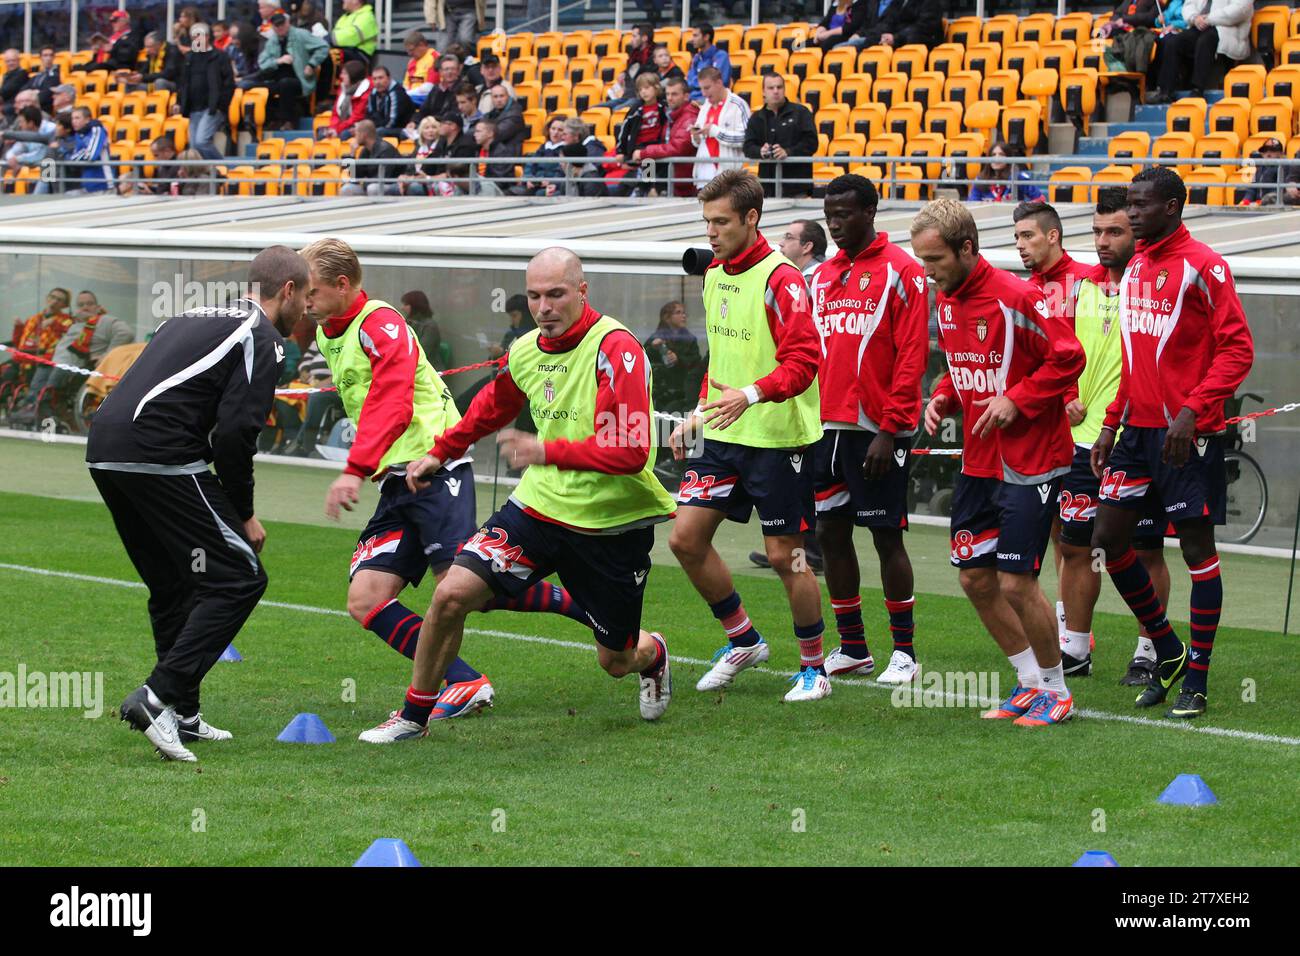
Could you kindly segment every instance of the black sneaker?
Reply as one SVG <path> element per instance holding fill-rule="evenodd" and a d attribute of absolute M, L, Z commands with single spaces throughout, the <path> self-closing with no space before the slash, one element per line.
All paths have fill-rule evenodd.
<path fill-rule="evenodd" d="M 120 717 L 134 729 L 143 732 L 163 759 L 193 762 L 198 759 L 181 743 L 178 722 L 174 709 L 170 706 L 156 707 L 149 702 L 147 688 L 142 685 L 130 694 L 120 705 Z"/>
<path fill-rule="evenodd" d="M 1086 654 L 1081 658 L 1076 658 L 1062 650 L 1061 656 L 1062 660 L 1063 672 L 1065 676 L 1085 677 L 1090 676 L 1092 669 L 1091 653 Z"/>
<path fill-rule="evenodd" d="M 765 553 L 760 551 L 751 551 L 748 556 L 750 561 L 756 566 L 761 568 L 770 569 L 771 565 Z"/>
<path fill-rule="evenodd" d="M 1184 687 L 1180 692 L 1174 705 L 1164 714 L 1168 718 L 1191 719 L 1205 714 L 1207 705 L 1207 699 L 1205 694 L 1188 690 Z"/>
<path fill-rule="evenodd" d="M 1157 662 L 1153 659 L 1142 657 L 1135 657 L 1129 664 L 1126 673 L 1119 683 L 1123 686 L 1145 687 L 1149 684 L 1155 672 Z"/>
<path fill-rule="evenodd" d="M 1187 671 L 1187 645 L 1180 643 L 1181 651 L 1177 657 L 1159 662 L 1147 686 L 1135 700 L 1136 707 L 1150 707 L 1164 702 L 1170 689 Z"/>

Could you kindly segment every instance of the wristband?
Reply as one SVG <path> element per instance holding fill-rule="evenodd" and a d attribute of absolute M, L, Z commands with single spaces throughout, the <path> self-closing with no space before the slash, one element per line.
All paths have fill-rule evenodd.
<path fill-rule="evenodd" d="M 741 390 L 746 397 L 749 406 L 761 401 L 757 385 L 752 384 L 745 387 Z"/>

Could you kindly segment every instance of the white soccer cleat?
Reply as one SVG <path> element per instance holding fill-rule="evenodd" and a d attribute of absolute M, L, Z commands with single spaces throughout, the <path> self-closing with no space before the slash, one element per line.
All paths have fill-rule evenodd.
<path fill-rule="evenodd" d="M 663 653 L 663 664 L 657 671 L 648 676 L 641 675 L 640 680 L 639 703 L 641 717 L 646 720 L 658 720 L 666 711 L 671 699 L 672 690 L 670 664 L 666 642 L 662 635 L 652 631 L 651 636 L 661 646 Z"/>
<path fill-rule="evenodd" d="M 864 658 L 855 658 L 843 652 L 842 648 L 838 648 L 825 658 L 824 666 L 828 676 L 851 676 L 864 677 L 870 675 L 874 670 L 874 658 L 869 654 Z"/>
<path fill-rule="evenodd" d="M 919 670 L 919 666 L 916 660 L 904 652 L 896 650 L 892 654 L 888 667 L 877 679 L 877 683 L 887 685 L 899 685 L 913 682 Z"/>
<path fill-rule="evenodd" d="M 142 731 L 163 759 L 187 762 L 197 762 L 197 757 L 182 744 L 175 710 L 170 706 L 156 707 L 149 702 L 147 689 L 143 685 L 124 700 L 120 708 L 120 717 L 133 728 Z"/>
<path fill-rule="evenodd" d="M 360 734 L 358 740 L 375 744 L 389 744 L 410 739 L 416 739 L 426 736 L 428 732 L 427 725 L 422 725 L 402 718 L 399 710 L 391 712 L 389 718 L 379 725 Z"/>
<path fill-rule="evenodd" d="M 738 647 L 729 642 L 717 651 L 713 658 L 713 667 L 697 682 L 696 689 L 703 692 L 721 689 L 730 685 L 742 670 L 762 663 L 768 660 L 770 653 L 769 646 L 761 639 L 756 645 L 745 647 Z"/>
<path fill-rule="evenodd" d="M 787 693 L 783 699 L 787 702 L 798 702 L 816 700 L 828 697 L 832 694 L 832 689 L 829 679 L 815 668 L 811 667 L 806 667 L 790 679 L 794 686 Z"/>
<path fill-rule="evenodd" d="M 201 740 L 214 741 L 220 741 L 233 739 L 233 734 L 228 731 L 214 727 L 203 720 L 201 713 L 189 719 L 182 719 L 178 717 L 178 723 L 180 739 L 184 742 Z"/>

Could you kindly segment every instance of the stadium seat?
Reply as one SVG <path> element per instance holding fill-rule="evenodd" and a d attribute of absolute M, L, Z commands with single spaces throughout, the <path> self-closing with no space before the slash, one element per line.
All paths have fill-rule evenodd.
<path fill-rule="evenodd" d="M 1024 75 L 1021 86 L 1021 94 L 1023 98 L 1036 100 L 1039 104 L 1045 124 L 1049 120 L 1051 113 L 1051 105 L 1059 86 L 1059 78 L 1056 70 L 1045 68 L 1038 68 Z"/>
<path fill-rule="evenodd" d="M 1007 106 L 1002 112 L 1001 123 L 1002 136 L 1005 141 L 1022 145 L 1027 153 L 1033 152 L 1037 146 L 1043 129 L 1042 108 L 1037 100 L 1019 100 Z"/>
<path fill-rule="evenodd" d="M 114 128 L 111 139 L 113 143 L 125 141 L 134 143 L 140 139 L 138 127 L 139 119 L 134 116 L 125 116 L 119 118 Z"/>
<path fill-rule="evenodd" d="M 896 104 L 907 101 L 908 78 L 904 74 L 888 72 L 878 75 L 872 85 L 871 92 L 873 100 L 884 105 L 887 109 Z"/>
<path fill-rule="evenodd" d="M 1192 155 L 1197 159 L 1232 159 L 1239 158 L 1241 154 L 1241 139 L 1233 132 L 1222 132 L 1209 134 L 1198 139 Z M 1227 174 L 1236 173 L 1237 164 L 1220 166 Z"/>
<path fill-rule="evenodd" d="M 890 198 L 916 202 L 922 200 L 924 185 L 921 181 L 923 177 L 923 168 L 913 164 L 893 164 L 888 171 L 889 193 Z"/>
<path fill-rule="evenodd" d="M 803 80 L 812 75 L 819 74 L 824 72 L 822 67 L 823 55 L 819 47 L 800 49 L 790 54 L 787 66 L 787 71 L 798 75 Z M 834 81 L 838 81 L 838 75 L 834 75 Z"/>
<path fill-rule="evenodd" d="M 836 76 L 838 81 L 856 72 L 857 68 L 858 51 L 852 47 L 841 47 L 829 50 L 823 56 L 821 66 L 822 71 Z"/>
<path fill-rule="evenodd" d="M 861 134 L 869 141 L 884 132 L 885 127 L 886 109 L 879 103 L 862 103 L 851 110 L 849 120 L 849 132 Z"/>
<path fill-rule="evenodd" d="M 1295 65 L 1300 64 L 1300 36 L 1291 36 L 1282 45 L 1279 62 L 1280 65 Z"/>
<path fill-rule="evenodd" d="M 604 100 L 604 85 L 598 80 L 590 79 L 573 85 L 571 101 L 574 111 L 581 113 L 595 106 Z"/>
<path fill-rule="evenodd" d="M 343 167 L 336 164 L 324 164 L 312 170 L 307 185 L 310 191 L 307 195 L 322 196 L 337 196 L 340 188 L 345 180 Z"/>
<path fill-rule="evenodd" d="M 944 91 L 944 100 L 952 102 L 956 102 L 965 108 L 980 99 L 982 77 L 974 71 L 959 70 L 948 74 L 945 80 Z"/>
<path fill-rule="evenodd" d="M 848 170 L 850 173 L 863 176 L 869 179 L 874 183 L 881 183 L 885 177 L 885 171 L 881 165 L 861 163 L 849 164 Z"/>
<path fill-rule="evenodd" d="M 980 43 L 967 46 L 963 66 L 967 70 L 972 70 L 984 75 L 998 69 L 1001 59 L 1001 48 L 998 44 Z"/>
<path fill-rule="evenodd" d="M 743 47 L 759 55 L 769 50 L 778 48 L 776 42 L 776 28 L 774 24 L 764 23 L 746 28 L 743 38 Z M 792 51 L 786 50 L 787 54 Z M 817 48 L 819 53 L 821 48 Z"/>
<path fill-rule="evenodd" d="M 536 81 L 538 73 L 538 62 L 535 57 L 527 56 L 511 60 L 505 73 L 508 81 L 512 87 L 522 83 Z"/>
<path fill-rule="evenodd" d="M 532 41 L 532 53 L 539 61 L 563 54 L 564 33 L 558 32 L 546 32 L 534 34 Z"/>
<path fill-rule="evenodd" d="M 132 158 L 136 144 L 132 141 L 119 141 L 110 143 L 108 151 L 111 160 L 121 163 Z M 128 175 L 130 167 L 125 165 L 117 166 L 116 173 L 119 178 Z"/>
<path fill-rule="evenodd" d="M 101 116 L 97 118 L 104 127 L 108 138 L 111 143 L 113 134 L 117 118 L 113 116 Z"/>
<path fill-rule="evenodd" d="M 571 30 L 565 34 L 561 47 L 561 54 L 571 59 L 589 56 L 593 34 L 591 30 Z"/>
<path fill-rule="evenodd" d="M 682 29 L 678 26 L 663 26 L 655 29 L 653 33 L 653 40 L 656 45 L 663 44 L 672 52 L 678 52 L 682 50 L 687 37 L 683 36 Z M 595 43 L 595 35 L 593 35 L 593 47 Z M 618 40 L 622 40 L 621 34 Z"/>
<path fill-rule="evenodd" d="M 535 79 L 544 87 L 559 80 L 568 80 L 572 82 L 568 70 L 568 59 L 563 56 L 552 56 L 540 61 L 537 66 Z"/>
<path fill-rule="evenodd" d="M 964 47 L 957 44 L 945 43 L 935 47 L 930 51 L 927 63 L 928 70 L 946 75 L 956 70 L 962 69 L 965 52 Z"/>
<path fill-rule="evenodd" d="M 611 54 L 620 52 L 622 36 L 621 31 L 613 30 L 604 30 L 593 33 L 591 44 L 591 53 L 599 58 L 603 58 Z M 656 42 L 668 42 L 668 40 L 659 40 L 660 31 L 656 30 L 655 35 Z M 674 52 L 681 47 L 669 44 L 670 51 Z"/>
<path fill-rule="evenodd" d="M 799 89 L 800 100 L 815 114 L 819 111 L 823 104 L 829 105 L 834 102 L 836 86 L 835 78 L 827 74 L 811 74 L 802 79 Z"/>
<path fill-rule="evenodd" d="M 1274 5 L 1257 9 L 1254 13 L 1251 26 L 1251 37 L 1253 49 L 1259 52 L 1265 67 L 1270 69 L 1278 62 L 1277 53 L 1290 31 L 1291 10 L 1288 6 Z"/>
<path fill-rule="evenodd" d="M 1210 107 L 1208 119 L 1208 132 L 1213 133 L 1230 131 L 1236 133 L 1239 141 L 1245 139 L 1250 133 L 1250 121 L 1252 105 L 1249 100 L 1228 97 L 1218 101 Z"/>
<path fill-rule="evenodd" d="M 755 69 L 760 75 L 767 73 L 774 73 L 783 74 L 787 72 L 790 55 L 789 51 L 782 49 L 772 49 L 756 56 Z"/>
<path fill-rule="evenodd" d="M 1061 79 L 1059 98 L 1065 115 L 1079 122 L 1085 135 L 1089 129 L 1090 121 L 1097 108 L 1098 75 L 1095 70 L 1074 68 L 1066 71 Z"/>
<path fill-rule="evenodd" d="M 234 90 L 227 112 L 230 131 L 238 131 L 242 115 L 242 104 L 245 91 L 237 86 Z M 319 119 L 318 113 L 313 125 L 313 134 L 317 127 Z M 328 114 L 326 114 L 326 123 L 328 123 Z"/>
<path fill-rule="evenodd" d="M 144 115 L 158 115 L 166 118 L 169 114 L 170 104 L 174 94 L 168 91 L 162 90 L 145 94 Z"/>
<path fill-rule="evenodd" d="M 1269 139 L 1278 139 L 1286 150 L 1292 146 L 1295 137 L 1280 133 L 1262 132 L 1251 135 L 1241 147 L 1241 154 L 1242 158 L 1248 158 L 1255 152 L 1259 151 L 1263 143 Z"/>
<path fill-rule="evenodd" d="M 793 51 L 805 46 L 810 35 L 810 30 L 807 24 L 795 23 L 779 27 L 776 36 L 776 45 L 782 48 Z"/>
<path fill-rule="evenodd" d="M 865 75 L 852 75 L 842 79 L 837 86 L 836 95 L 839 101 L 843 103 L 853 110 L 872 100 L 872 77 Z"/>
<path fill-rule="evenodd" d="M 731 91 L 749 102 L 752 110 L 761 109 L 763 105 L 762 92 L 762 75 L 752 74 L 732 83 Z"/>
<path fill-rule="evenodd" d="M 96 112 L 96 118 L 111 117 L 116 118 L 122 115 L 122 107 L 126 96 L 119 91 L 111 91 L 100 96 Z"/>
<path fill-rule="evenodd" d="M 865 155 L 868 146 L 868 140 L 864 135 L 850 132 L 838 135 L 830 140 L 827 149 L 827 157 L 841 156 L 858 157 Z"/>
<path fill-rule="evenodd" d="M 612 134 L 612 113 L 607 107 L 597 107 L 580 113 L 578 117 L 592 128 L 593 135 L 600 137 Z"/>
<path fill-rule="evenodd" d="M 931 106 L 924 112 L 925 131 L 935 133 L 946 137 L 958 135 L 962 128 L 963 109 L 961 105 L 956 103 L 944 101 Z"/>
<path fill-rule="evenodd" d="M 980 40 L 982 34 L 983 22 L 979 17 L 968 16 L 957 18 L 948 22 L 945 32 L 945 41 L 965 47 Z"/>
<path fill-rule="evenodd" d="M 1084 44 L 1080 44 L 1076 56 L 1075 67 L 1080 68 L 1086 68 L 1095 70 L 1100 74 L 1106 70 L 1105 53 L 1108 45 L 1100 40 Z"/>
<path fill-rule="evenodd" d="M 543 86 L 539 105 L 549 113 L 569 109 L 572 97 L 572 85 L 568 80 L 560 79 Z"/>
<path fill-rule="evenodd" d="M 951 159 L 980 156 L 984 154 L 985 146 L 983 136 L 977 133 L 965 133 L 954 136 L 948 136 L 945 145 L 945 155 Z M 958 162 L 953 165 L 952 174 L 955 178 L 964 179 L 976 178 L 979 171 L 979 163 L 964 163 Z"/>
<path fill-rule="evenodd" d="M 569 67 L 568 78 L 575 86 L 579 83 L 597 79 L 598 67 L 598 59 L 591 54 L 569 58 Z"/>
<path fill-rule="evenodd" d="M 147 94 L 142 91 L 126 93 L 123 97 L 120 109 L 120 115 L 125 116 L 139 116 L 143 115 L 145 103 L 145 98 Z"/>
<path fill-rule="evenodd" d="M 1039 45 L 1039 67 L 1054 69 L 1060 74 L 1074 68 L 1077 58 L 1077 45 L 1070 41 L 1055 41 Z"/>
<path fill-rule="evenodd" d="M 1231 190 L 1225 187 L 1230 174 L 1223 166 L 1196 166 L 1182 176 L 1188 192 L 1187 203 L 1194 205 L 1208 205 L 1215 206 L 1230 205 Z"/>
<path fill-rule="evenodd" d="M 1020 22 L 1018 17 L 1014 15 L 1001 15 L 988 18 L 984 23 L 981 33 L 982 42 L 1003 45 L 1014 42 L 1017 38 Z"/>
<path fill-rule="evenodd" d="M 1055 17 L 1050 14 L 1036 14 L 1022 17 L 1019 21 L 1016 37 L 1016 41 L 1040 45 L 1052 40 L 1055 21 Z"/>
<path fill-rule="evenodd" d="M 898 134 L 885 132 L 867 140 L 865 147 L 860 153 L 854 155 L 873 157 L 902 156 L 905 143 L 904 137 Z"/>
<path fill-rule="evenodd" d="M 509 62 L 521 57 L 534 56 L 534 33 L 523 31 L 511 34 L 505 40 L 505 57 Z"/>
<path fill-rule="evenodd" d="M 982 86 L 982 99 L 993 101 L 1005 106 L 1019 99 L 1020 75 L 1014 71 L 1000 70 L 993 70 L 986 73 Z"/>
<path fill-rule="evenodd" d="M 256 87 L 244 91 L 241 106 L 241 114 L 243 121 L 242 128 L 247 129 L 256 141 L 261 139 L 266 119 L 269 94 L 269 90 L 264 87 Z M 232 125 L 232 131 L 236 128 Z"/>
<path fill-rule="evenodd" d="M 109 73 L 105 70 L 97 70 L 84 73 L 85 81 L 84 92 L 90 92 L 97 93 L 101 95 L 107 92 L 109 87 Z"/>
<path fill-rule="evenodd" d="M 1253 102 L 1263 98 L 1266 79 L 1266 72 L 1263 66 L 1256 64 L 1247 64 L 1235 67 L 1227 72 L 1224 79 L 1223 88 L 1224 96 L 1230 98 L 1243 98 Z"/>
<path fill-rule="evenodd" d="M 818 132 L 818 146 L 816 150 L 813 154 L 814 158 L 825 158 L 828 154 L 828 150 L 830 141 L 833 137 L 824 133 Z"/>
<path fill-rule="evenodd" d="M 189 124 L 187 119 L 181 116 L 168 116 L 163 121 L 162 132 L 171 136 L 178 152 L 184 151 L 188 146 L 188 132 Z"/>
<path fill-rule="evenodd" d="M 1066 203 L 1084 203 L 1088 201 L 1090 190 L 1088 184 L 1092 177 L 1092 169 L 1086 166 L 1067 166 L 1056 170 L 1049 177 L 1048 201 L 1053 204 Z"/>
<path fill-rule="evenodd" d="M 1194 153 L 1196 138 L 1192 133 L 1175 131 L 1163 134 L 1154 141 L 1151 147 L 1150 157 L 1155 160 L 1169 160 L 1190 159 Z"/>
<path fill-rule="evenodd" d="M 1136 174 L 1136 168 L 1132 166 L 1111 164 L 1092 174 L 1091 179 L 1096 183 L 1091 189 L 1089 201 L 1096 202 L 1099 189 L 1109 185 L 1126 185 L 1131 183 Z"/>
<path fill-rule="evenodd" d="M 517 85 L 513 89 L 524 110 L 540 108 L 543 88 L 540 83 L 534 81 Z"/>
<path fill-rule="evenodd" d="M 1168 107 L 1166 113 L 1166 132 L 1187 132 L 1199 137 L 1205 130 L 1208 107 L 1204 98 L 1194 97 L 1184 97 Z"/>
<path fill-rule="evenodd" d="M 826 163 L 815 163 L 813 166 L 813 179 L 815 183 L 823 186 L 845 172 L 846 166 L 842 164 Z"/>
<path fill-rule="evenodd" d="M 1028 43 L 1014 42 L 1004 46 L 1000 65 L 1003 70 L 1015 71 L 1023 77 L 1039 67 L 1039 51 L 1036 44 Z M 1051 93 L 1055 95 L 1055 88 Z"/>
<path fill-rule="evenodd" d="M 924 45 L 912 44 L 902 46 L 896 49 L 891 60 L 890 71 L 904 74 L 910 78 L 925 70 L 928 56 L 928 50 Z"/>
<path fill-rule="evenodd" d="M 872 46 L 864 49 L 858 54 L 857 72 L 868 75 L 874 79 L 880 75 L 891 71 L 893 52 L 891 48 L 882 46 Z"/>
<path fill-rule="evenodd" d="M 605 55 L 598 62 L 598 77 L 606 86 L 611 85 L 618 76 L 627 69 L 627 55 L 619 53 Z"/>
<path fill-rule="evenodd" d="M 1294 103 L 1300 104 L 1300 65 L 1283 65 L 1275 68 L 1267 74 L 1266 87 L 1266 93 L 1268 97 L 1282 96 L 1291 98 Z"/>
<path fill-rule="evenodd" d="M 165 121 L 162 116 L 150 115 L 138 118 L 138 141 L 144 143 L 150 143 L 163 134 Z"/>
<path fill-rule="evenodd" d="M 284 155 L 285 140 L 278 138 L 269 138 L 258 143 L 256 151 L 256 159 L 280 162 Z"/>
<path fill-rule="evenodd" d="M 715 25 L 714 41 L 716 45 L 732 54 L 744 48 L 743 39 L 744 27 L 736 24 Z"/>
<path fill-rule="evenodd" d="M 905 144 L 904 154 L 913 159 L 924 157 L 935 161 L 921 164 L 924 178 L 928 180 L 937 180 L 941 178 L 943 165 L 941 161 L 945 154 L 946 140 L 942 135 L 927 133 L 920 133 L 908 139 Z M 923 188 L 924 195 L 933 196 L 934 184 L 926 184 Z"/>
<path fill-rule="evenodd" d="M 920 104 L 924 108 L 942 101 L 945 77 L 940 73 L 934 72 L 919 72 L 913 74 L 908 85 L 907 94 L 909 101 Z"/>
<path fill-rule="evenodd" d="M 815 124 L 819 132 L 829 138 L 834 137 L 848 131 L 849 117 L 850 111 L 846 104 L 825 101 L 815 115 Z"/>
<path fill-rule="evenodd" d="M 970 104 L 966 108 L 963 123 L 966 131 L 981 134 L 984 144 L 983 149 L 986 150 L 991 146 L 1000 121 L 1002 109 L 1001 105 L 995 102 L 986 100 L 980 100 Z"/>
<path fill-rule="evenodd" d="M 1285 142 L 1294 128 L 1294 107 L 1291 99 L 1284 97 L 1261 98 L 1251 107 L 1250 134 L 1267 133 L 1279 136 Z"/>
<path fill-rule="evenodd" d="M 1092 31 L 1093 17 L 1088 13 L 1071 13 L 1057 19 L 1054 25 L 1053 40 L 1067 40 L 1081 45 L 1090 39 Z"/>
<path fill-rule="evenodd" d="M 733 80 L 744 78 L 755 74 L 757 70 L 756 64 L 757 58 L 753 51 L 746 49 L 742 49 L 730 54 Z M 690 59 L 689 55 L 683 53 L 678 55 L 687 63 L 683 68 L 684 73 L 689 71 Z M 681 61 L 677 65 L 682 66 Z"/>
<path fill-rule="evenodd" d="M 1143 131 L 1126 131 L 1112 137 L 1108 144 L 1108 157 L 1113 158 L 1145 158 L 1150 155 L 1151 141 L 1150 134 Z"/>
<path fill-rule="evenodd" d="M 919 103 L 911 102 L 905 102 L 896 104 L 887 110 L 885 128 L 887 132 L 899 134 L 906 140 L 912 139 L 921 134 L 924 115 L 924 109 Z"/>

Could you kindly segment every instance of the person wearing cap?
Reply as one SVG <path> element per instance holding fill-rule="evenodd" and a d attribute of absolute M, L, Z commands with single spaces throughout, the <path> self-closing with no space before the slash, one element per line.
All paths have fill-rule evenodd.
<path fill-rule="evenodd" d="M 503 87 L 512 100 L 515 96 L 512 86 L 504 78 L 501 60 L 495 54 L 487 53 L 480 62 L 479 67 L 482 82 L 477 85 L 477 91 L 479 95 L 479 111 L 485 114 L 489 113 L 494 107 L 492 99 L 492 92 L 495 87 Z"/>
<path fill-rule="evenodd" d="M 416 162 L 413 167 L 413 173 L 403 178 L 406 195 L 450 195 L 466 192 L 466 179 L 469 173 L 468 160 L 478 155 L 478 146 L 471 137 L 463 132 L 461 115 L 453 109 L 436 118 L 426 116 L 420 123 L 421 143 L 416 152 L 416 158 L 445 159 L 465 159 L 466 164 L 427 163 Z M 427 150 L 424 145 L 424 134 L 427 126 L 431 127 L 437 125 L 437 138 Z"/>
<path fill-rule="evenodd" d="M 273 95 L 268 112 L 268 128 L 294 129 L 303 111 L 305 99 L 315 91 L 322 63 L 329 58 L 330 45 L 308 31 L 291 25 L 287 16 L 283 12 L 271 15 L 271 32 L 266 38 L 259 58 L 260 84 L 268 87 Z"/>
<path fill-rule="evenodd" d="M 1280 201 L 1284 205 L 1300 205 L 1300 164 L 1294 162 L 1283 164 L 1254 165 L 1253 186 L 1236 189 L 1236 203 L 1243 205 L 1277 205 Z M 1257 155 L 1260 159 L 1274 161 L 1285 159 L 1285 151 L 1280 139 L 1270 137 L 1260 145 Z"/>
<path fill-rule="evenodd" d="M 486 0 L 424 0 L 424 15 L 426 20 L 434 29 L 433 45 L 440 50 L 447 50 L 451 43 L 459 41 L 472 50 L 479 34 L 486 29 Z"/>
<path fill-rule="evenodd" d="M 101 69 L 134 71 L 142 48 L 141 41 L 131 29 L 130 16 L 125 10 L 114 11 L 110 18 L 111 32 L 103 61 L 90 67 L 94 69 Z"/>

